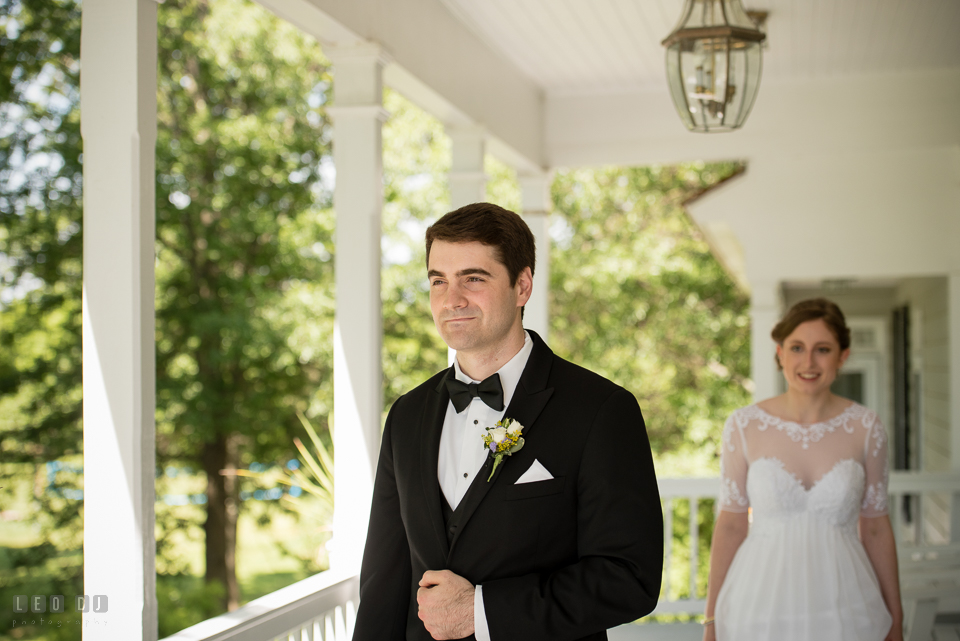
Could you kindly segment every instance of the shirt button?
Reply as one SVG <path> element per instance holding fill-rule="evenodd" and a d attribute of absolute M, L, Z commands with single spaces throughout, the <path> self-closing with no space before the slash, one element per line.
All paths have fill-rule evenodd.
<path fill-rule="evenodd" d="M 463 475 L 464 478 L 468 478 L 468 473 L 465 472 Z"/>
<path fill-rule="evenodd" d="M 478 424 L 478 420 L 474 420 L 474 423 L 475 425 Z"/>

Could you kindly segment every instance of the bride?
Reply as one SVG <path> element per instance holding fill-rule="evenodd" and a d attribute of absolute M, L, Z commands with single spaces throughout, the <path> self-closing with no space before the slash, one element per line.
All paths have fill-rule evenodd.
<path fill-rule="evenodd" d="M 722 437 L 720 510 L 713 534 L 704 636 L 705 641 L 793 640 L 826 641 L 902 641 L 902 619 L 895 542 L 887 511 L 887 436 L 874 411 L 832 393 L 830 387 L 849 353 L 849 331 L 839 307 L 825 299 L 811 299 L 795 304 L 773 330 L 778 362 L 789 388 L 784 394 L 735 411 L 726 422 Z"/>

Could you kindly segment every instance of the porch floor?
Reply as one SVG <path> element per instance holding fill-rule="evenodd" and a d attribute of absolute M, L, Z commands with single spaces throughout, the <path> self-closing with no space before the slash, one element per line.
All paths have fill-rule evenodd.
<path fill-rule="evenodd" d="M 676 623 L 674 624 L 623 625 L 608 631 L 608 641 L 701 641 L 703 632 L 702 624 L 694 623 Z M 931 639 L 914 640 L 909 641 L 960 641 L 960 613 L 938 614 Z"/>

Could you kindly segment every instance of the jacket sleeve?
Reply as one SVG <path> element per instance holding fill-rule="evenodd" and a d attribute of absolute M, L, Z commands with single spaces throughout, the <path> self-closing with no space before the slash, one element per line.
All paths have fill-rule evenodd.
<path fill-rule="evenodd" d="M 577 561 L 550 572 L 494 580 L 483 584 L 483 598 L 492 641 L 511 639 L 542 640 L 578 639 L 639 618 L 651 612 L 656 605 L 660 588 L 663 556 L 663 535 L 662 514 L 650 447 L 640 409 L 633 395 L 620 387 L 602 405 L 585 438 L 577 487 Z"/>
<path fill-rule="evenodd" d="M 379 461 L 375 479 L 371 512 L 360 577 L 360 600 L 353 637 L 353 641 L 391 641 L 404 638 L 410 600 L 411 572 L 410 553 L 405 530 L 401 517 L 399 497 L 394 467 L 394 451 L 392 445 L 394 411 L 399 401 L 390 410 L 382 437 Z"/>

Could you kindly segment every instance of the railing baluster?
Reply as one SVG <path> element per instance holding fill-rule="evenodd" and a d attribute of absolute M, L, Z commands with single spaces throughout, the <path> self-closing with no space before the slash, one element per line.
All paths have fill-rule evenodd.
<path fill-rule="evenodd" d="M 348 639 L 352 639 L 353 636 L 356 618 L 356 606 L 353 600 L 348 600 L 346 603 L 346 626 Z"/>
<path fill-rule="evenodd" d="M 901 517 L 902 505 L 900 495 L 892 492 L 888 494 L 888 502 L 890 519 L 896 542 L 902 543 L 903 534 L 901 527 Z"/>
<path fill-rule="evenodd" d="M 925 536 L 923 524 L 923 495 L 918 493 L 915 500 L 915 517 L 914 521 L 915 535 L 915 540 L 918 545 L 925 545 Z"/>
<path fill-rule="evenodd" d="M 344 612 L 343 606 L 337 606 L 335 609 L 335 619 L 336 641 L 350 641 L 347 635 Z"/>
<path fill-rule="evenodd" d="M 673 522 L 673 502 L 671 498 L 666 498 L 663 500 L 664 550 L 664 558 L 662 578 L 663 588 L 663 598 L 666 602 L 672 600 L 669 593 L 670 589 L 670 572 L 672 556 Z"/>
<path fill-rule="evenodd" d="M 698 520 L 698 497 L 692 495 L 688 497 L 690 508 L 690 535 L 689 539 L 690 549 L 690 586 L 689 599 L 694 600 L 697 598 L 696 589 L 698 562 L 699 537 Z"/>
<path fill-rule="evenodd" d="M 325 624 L 324 641 L 336 641 L 336 637 L 333 618 L 331 613 L 327 613 L 325 617 Z"/>

